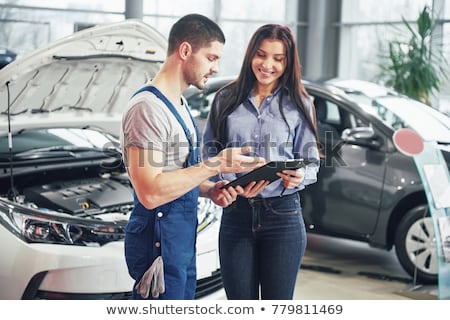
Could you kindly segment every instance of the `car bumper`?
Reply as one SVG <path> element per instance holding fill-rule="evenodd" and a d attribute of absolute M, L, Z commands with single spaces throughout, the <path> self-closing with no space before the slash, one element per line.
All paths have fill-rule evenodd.
<path fill-rule="evenodd" d="M 0 299 L 131 299 L 131 291 L 134 282 L 128 273 L 124 257 L 123 241 L 112 242 L 101 247 L 90 247 L 44 244 L 32 244 L 24 242 L 0 225 L 0 242 L 2 246 L 2 258 L 0 262 Z M 209 299 L 222 289 L 222 285 L 217 246 L 217 238 L 219 223 L 216 222 L 199 234 L 197 241 L 202 246 L 197 248 L 197 256 L 198 282 L 196 298 Z"/>
<path fill-rule="evenodd" d="M 123 242 L 112 242 L 101 247 L 87 247 L 45 244 L 30 244 L 22 241 L 0 226 L 0 241 L 2 245 L 3 257 L 0 263 L 0 281 L 2 285 L 0 289 L 0 299 L 31 299 L 48 297 L 53 293 L 62 295 L 69 294 L 89 295 L 96 294 L 127 293 L 132 288 L 133 280 L 128 274 L 126 265 L 123 255 Z"/>

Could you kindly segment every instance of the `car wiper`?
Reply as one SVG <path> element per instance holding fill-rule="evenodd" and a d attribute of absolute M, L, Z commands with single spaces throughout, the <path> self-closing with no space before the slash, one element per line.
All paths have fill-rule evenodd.
<path fill-rule="evenodd" d="M 25 151 L 14 154 L 13 159 L 28 159 L 56 157 L 75 157 L 76 154 L 82 152 L 94 152 L 106 154 L 110 155 L 112 153 L 109 149 L 105 149 L 93 147 L 68 146 L 67 146 L 51 146 L 53 147 L 39 148 Z M 121 154 L 117 150 L 114 154 Z"/>
<path fill-rule="evenodd" d="M 31 113 L 35 114 L 36 113 L 49 113 L 59 111 L 66 109 L 73 110 L 82 111 L 86 111 L 93 112 L 93 109 L 88 107 L 82 107 L 66 105 L 63 105 L 50 110 L 41 108 L 37 109 L 31 109 Z"/>
<path fill-rule="evenodd" d="M 24 109 L 24 110 L 14 113 L 12 113 L 11 111 L 10 116 L 14 116 L 22 114 L 27 112 L 28 110 L 29 109 Z M 8 113 L 4 111 L 3 110 L 0 114 L 3 115 L 8 115 Z"/>

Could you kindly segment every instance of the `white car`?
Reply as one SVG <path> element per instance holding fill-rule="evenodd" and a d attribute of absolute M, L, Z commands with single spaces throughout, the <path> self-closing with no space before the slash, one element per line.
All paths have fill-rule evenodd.
<path fill-rule="evenodd" d="M 2 258 L 0 262 L 0 299 L 129 299 L 134 281 L 129 277 L 124 257 L 124 228 L 133 205 L 132 189 L 122 163 L 117 141 L 123 109 L 133 92 L 155 75 L 165 58 L 167 41 L 158 31 L 138 20 L 128 20 L 117 23 L 83 30 L 15 61 L 0 70 L 0 245 Z M 197 248 L 198 284 L 196 298 L 217 298 L 223 296 L 217 245 L 217 240 L 221 209 L 208 200 L 200 197 Z"/>

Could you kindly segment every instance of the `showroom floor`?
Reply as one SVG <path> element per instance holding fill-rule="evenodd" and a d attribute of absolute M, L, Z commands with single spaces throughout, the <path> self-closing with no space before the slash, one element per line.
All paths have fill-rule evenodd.
<path fill-rule="evenodd" d="M 413 280 L 400 266 L 393 250 L 388 252 L 380 249 L 370 248 L 367 244 L 348 240 L 309 234 L 307 251 L 298 278 L 294 299 L 327 300 L 390 300 L 417 299 L 422 300 L 437 299 L 437 286 L 427 286 L 415 285 Z"/>

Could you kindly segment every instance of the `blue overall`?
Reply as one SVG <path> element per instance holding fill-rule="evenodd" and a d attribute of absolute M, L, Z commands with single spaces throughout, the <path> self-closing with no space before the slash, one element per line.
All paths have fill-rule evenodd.
<path fill-rule="evenodd" d="M 196 287 L 196 245 L 197 211 L 199 188 L 197 187 L 177 199 L 151 210 L 144 208 L 134 192 L 134 208 L 126 227 L 125 244 L 125 256 L 129 273 L 135 281 L 133 288 L 133 299 L 143 299 L 136 291 L 135 287 L 145 272 L 150 266 L 155 258 L 161 254 L 164 266 L 165 292 L 157 299 L 186 300 L 194 299 Z M 197 136 L 197 142 L 195 146 L 188 128 L 174 107 L 159 90 L 151 86 L 139 89 L 135 94 L 147 90 L 153 93 L 164 102 L 177 119 L 184 130 L 189 143 L 189 155 L 184 167 L 190 166 L 199 162 L 199 152 L 198 129 L 192 117 Z M 148 299 L 153 299 L 150 294 Z"/>

